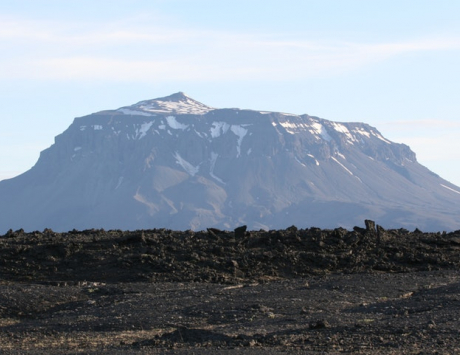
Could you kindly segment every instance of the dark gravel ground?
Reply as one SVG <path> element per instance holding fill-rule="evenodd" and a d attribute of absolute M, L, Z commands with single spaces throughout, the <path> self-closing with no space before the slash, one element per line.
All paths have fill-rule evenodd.
<path fill-rule="evenodd" d="M 252 354 L 460 354 L 460 231 L 449 233 L 424 233 L 420 231 L 384 230 L 367 220 L 366 228 L 323 230 L 315 228 L 300 230 L 294 227 L 278 231 L 247 231 L 240 229 L 230 232 L 211 229 L 202 232 L 161 230 L 123 231 L 88 230 L 63 233 L 10 231 L 0 239 L 0 354 L 7 354 Z"/>

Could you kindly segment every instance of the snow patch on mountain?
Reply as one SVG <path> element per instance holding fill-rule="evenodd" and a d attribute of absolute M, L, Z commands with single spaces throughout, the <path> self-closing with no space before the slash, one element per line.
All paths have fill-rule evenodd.
<path fill-rule="evenodd" d="M 225 184 L 225 182 L 223 181 L 218 177 L 214 174 L 214 170 L 215 166 L 218 156 L 218 154 L 214 152 L 211 153 L 210 170 L 210 176 L 219 182 L 223 184 Z"/>
<path fill-rule="evenodd" d="M 237 147 L 237 157 L 239 157 L 241 153 L 241 144 L 244 138 L 248 132 L 248 130 L 240 125 L 232 125 L 231 127 L 231 131 L 236 135 L 238 136 Z"/>
<path fill-rule="evenodd" d="M 212 138 L 216 138 L 226 133 L 230 127 L 230 126 L 228 123 L 224 122 L 213 122 L 210 129 L 211 136 Z"/>
<path fill-rule="evenodd" d="M 332 138 L 329 134 L 326 129 L 321 123 L 314 121 L 313 122 L 311 125 L 311 129 L 310 132 L 315 135 L 320 135 L 322 138 L 323 139 L 329 142 L 333 139 Z M 318 139 L 320 139 L 319 136 Z"/>
<path fill-rule="evenodd" d="M 225 134 L 229 131 L 233 133 L 238 137 L 237 144 L 237 157 L 241 156 L 241 145 L 244 138 L 247 134 L 249 129 L 244 128 L 252 124 L 236 125 L 231 125 L 226 122 L 218 121 L 220 122 L 212 122 L 210 129 L 210 133 L 212 138 L 217 138 Z"/>
<path fill-rule="evenodd" d="M 138 116 L 155 116 L 157 115 L 147 112 L 138 110 L 134 110 L 127 108 L 121 108 L 117 110 L 117 111 L 127 115 Z"/>
<path fill-rule="evenodd" d="M 180 154 L 176 151 L 174 156 L 177 164 L 181 165 L 181 166 L 187 173 L 193 177 L 194 176 L 199 172 L 199 165 L 195 166 L 194 166 L 180 156 Z"/>
<path fill-rule="evenodd" d="M 332 127 L 338 132 L 344 134 L 348 143 L 353 144 L 358 140 L 351 134 L 347 127 L 340 123 L 332 122 L 331 123 Z"/>
<path fill-rule="evenodd" d="M 354 129 L 353 132 L 367 137 L 368 138 L 370 138 L 370 133 L 364 129 L 360 127 L 358 127 Z"/>
<path fill-rule="evenodd" d="M 144 138 L 151 127 L 153 125 L 154 121 L 150 121 L 152 122 L 147 122 L 140 125 L 140 128 L 136 129 L 136 138 L 134 139 L 140 139 Z"/>
<path fill-rule="evenodd" d="M 280 121 L 279 124 L 290 134 L 295 134 L 302 131 L 308 130 L 311 127 L 307 124 L 303 123 L 296 123 L 292 121 Z"/>
<path fill-rule="evenodd" d="M 183 124 L 177 121 L 176 117 L 174 116 L 168 116 L 167 115 L 166 120 L 169 126 L 173 129 L 180 130 L 184 130 L 188 128 L 189 126 L 190 125 Z"/>

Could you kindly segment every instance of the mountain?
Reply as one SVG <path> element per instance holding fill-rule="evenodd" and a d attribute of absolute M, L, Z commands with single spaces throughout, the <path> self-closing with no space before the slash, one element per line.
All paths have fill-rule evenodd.
<path fill-rule="evenodd" d="M 75 119 L 68 129 L 56 137 L 53 145 L 42 152 L 35 166 L 20 176 L 0 182 L 0 231 L 22 228 L 29 231 L 50 228 L 57 231 L 92 228 L 125 229 L 167 228 L 200 230 L 210 227 L 229 229 L 245 224 L 251 229 L 278 229 L 290 226 L 332 228 L 340 226 L 347 228 L 362 224 L 364 219 L 372 219 L 385 228 L 403 228 L 436 231 L 459 229 L 460 189 L 419 164 L 408 146 L 392 142 L 381 135 L 377 129 L 364 123 L 339 123 L 307 115 L 235 109 L 216 109 L 205 105 L 180 92 L 170 96 L 141 102 L 114 110 L 103 111 Z"/>

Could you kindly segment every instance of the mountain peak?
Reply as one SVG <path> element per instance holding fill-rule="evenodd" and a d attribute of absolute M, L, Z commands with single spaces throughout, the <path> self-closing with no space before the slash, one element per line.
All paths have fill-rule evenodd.
<path fill-rule="evenodd" d="M 121 108 L 117 111 L 127 114 L 153 115 L 159 113 L 159 114 L 163 113 L 188 114 L 202 115 L 214 109 L 206 105 L 193 99 L 181 91 L 168 96 L 139 102 L 131 106 Z"/>
<path fill-rule="evenodd" d="M 191 98 L 183 92 L 181 91 L 178 92 L 165 97 L 155 99 L 153 100 L 172 102 L 179 102 L 181 101 L 194 100 Z"/>

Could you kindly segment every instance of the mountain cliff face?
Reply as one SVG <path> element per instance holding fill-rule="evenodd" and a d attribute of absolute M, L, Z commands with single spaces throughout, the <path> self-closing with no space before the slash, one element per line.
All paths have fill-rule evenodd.
<path fill-rule="evenodd" d="M 201 230 L 210 227 L 229 229 L 245 224 L 252 229 L 276 229 L 290 226 L 331 228 L 339 226 L 350 228 L 372 218 L 384 227 L 430 230 L 459 230 L 460 190 L 419 164 L 408 146 L 387 141 L 375 128 L 363 123 L 340 123 L 305 115 L 234 109 L 214 109 L 194 100 L 181 92 L 167 97 L 145 101 L 115 110 L 103 111 L 75 119 L 69 128 L 55 139 L 55 144 L 43 151 L 34 167 L 18 177 L 0 182 L 0 231 L 11 229 L 40 230 L 48 227 L 58 231 L 92 228 L 123 229 L 160 228 Z"/>

